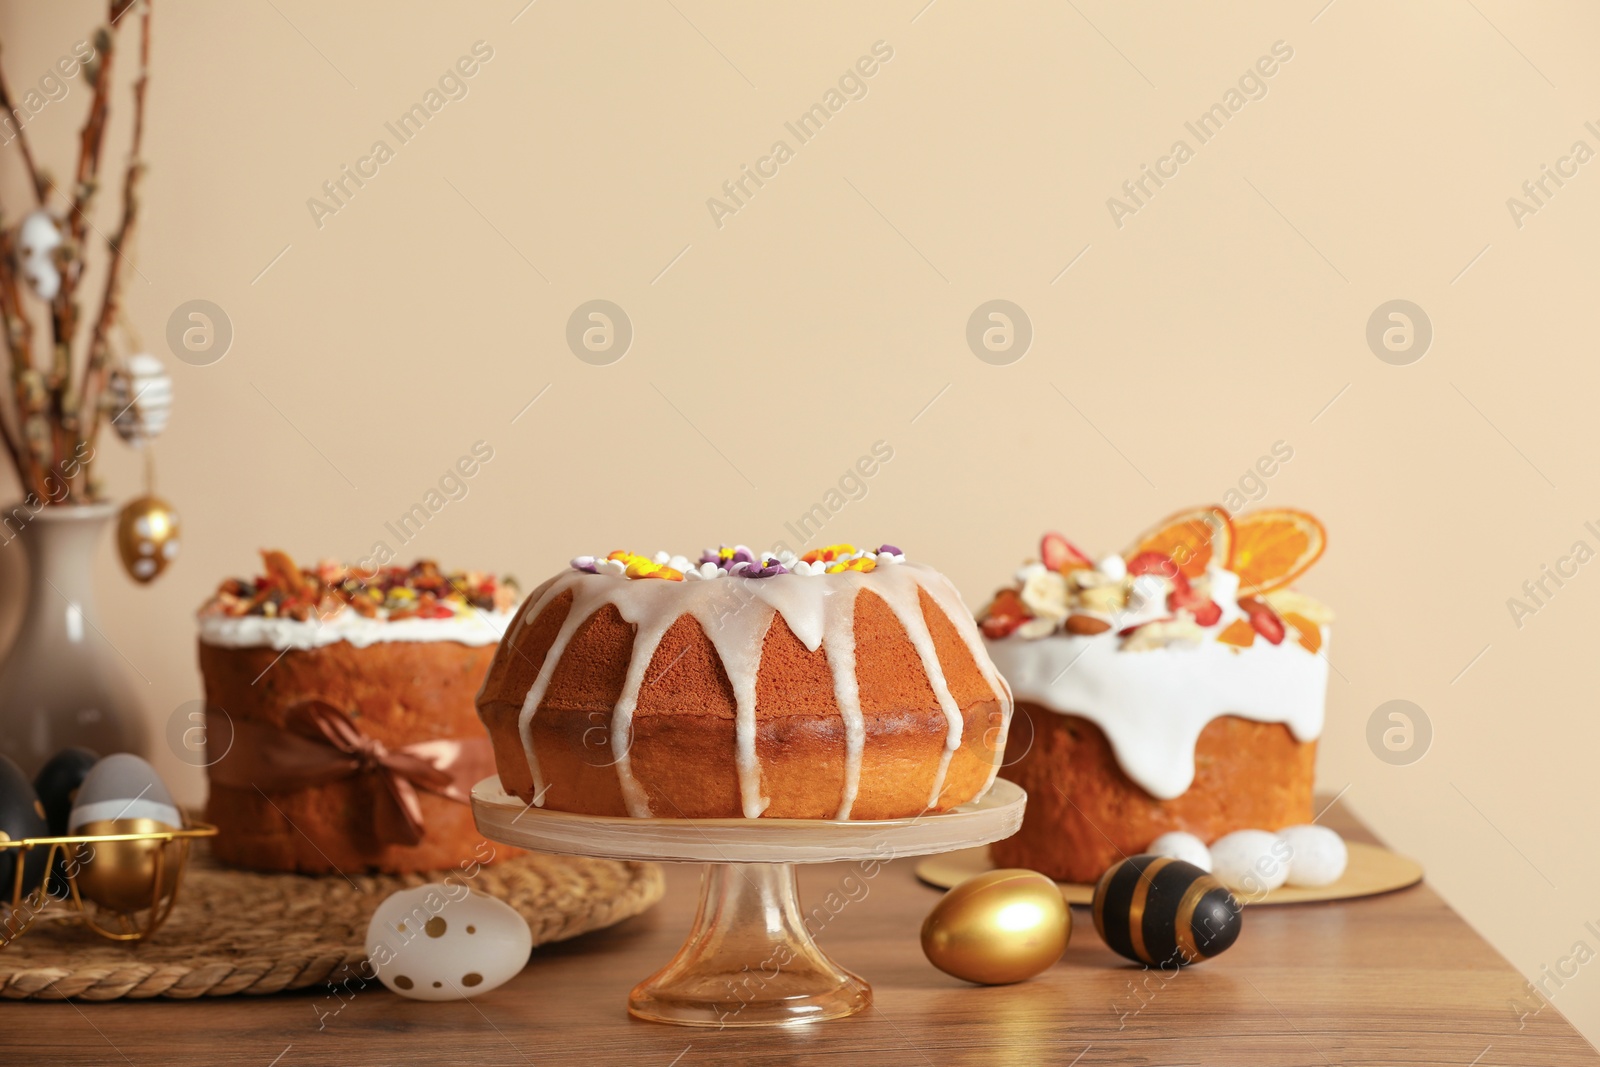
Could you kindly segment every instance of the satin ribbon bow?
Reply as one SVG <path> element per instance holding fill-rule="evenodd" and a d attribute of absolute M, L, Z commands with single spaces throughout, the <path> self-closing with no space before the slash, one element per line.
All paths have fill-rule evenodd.
<path fill-rule="evenodd" d="M 233 723 L 218 709 L 207 709 L 208 740 L 233 734 L 227 755 L 209 768 L 213 783 L 236 788 L 256 788 L 265 793 L 293 791 L 361 775 L 377 779 L 381 791 L 372 807 L 373 833 L 384 844 L 418 845 L 425 829 L 418 789 L 467 804 L 473 783 L 493 772 L 493 752 L 487 737 L 425 741 L 392 748 L 365 733 L 350 714 L 321 700 L 311 700 L 289 707 L 283 727 L 254 720 Z"/>

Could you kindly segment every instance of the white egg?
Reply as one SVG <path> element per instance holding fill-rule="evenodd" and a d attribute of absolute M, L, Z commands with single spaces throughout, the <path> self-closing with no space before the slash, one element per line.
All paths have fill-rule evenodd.
<path fill-rule="evenodd" d="M 25 259 L 49 258 L 50 254 L 63 243 L 63 239 L 59 225 L 47 210 L 38 208 L 24 217 L 18 228 L 19 254 Z"/>
<path fill-rule="evenodd" d="M 1253 895 L 1281 887 L 1288 877 L 1289 846 L 1275 834 L 1262 830 L 1241 830 L 1228 834 L 1212 843 L 1210 850 L 1213 863 L 1212 874 L 1229 888 Z"/>
<path fill-rule="evenodd" d="M 387 897 L 374 912 L 365 937 L 368 957 L 381 982 L 392 991 L 411 999 L 436 1001 L 465 999 L 498 987 L 523 970 L 532 948 L 532 935 L 524 917 L 504 902 L 470 890 L 463 882 L 449 881 L 400 890 Z"/>
<path fill-rule="evenodd" d="M 150 764 L 138 756 L 128 753 L 118 753 L 103 758 L 90 769 L 78 791 L 68 819 L 69 833 L 89 823 L 115 819 L 151 819 L 169 826 L 182 827 L 183 820 L 166 786 Z"/>
<path fill-rule="evenodd" d="M 1344 872 L 1348 861 L 1348 850 L 1341 836 L 1335 831 L 1324 826 L 1308 824 L 1287 828 L 1279 833 L 1291 850 L 1287 882 L 1294 886 L 1317 887 L 1326 886 L 1338 881 Z"/>
<path fill-rule="evenodd" d="M 1158 837 L 1145 851 L 1149 853 L 1189 863 L 1207 872 L 1211 872 L 1213 868 L 1211 852 L 1200 838 L 1190 833 L 1182 831 L 1172 831 Z"/>

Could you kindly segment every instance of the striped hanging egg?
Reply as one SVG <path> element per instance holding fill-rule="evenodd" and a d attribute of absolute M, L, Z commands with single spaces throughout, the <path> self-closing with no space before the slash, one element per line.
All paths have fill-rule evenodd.
<path fill-rule="evenodd" d="M 1192 863 L 1149 854 L 1126 858 L 1105 872 L 1097 884 L 1092 904 L 1095 928 L 1109 948 L 1128 959 L 1154 966 L 1181 966 L 1206 960 L 1228 949 L 1236 940 L 1242 926 L 1242 906 L 1220 882 Z"/>

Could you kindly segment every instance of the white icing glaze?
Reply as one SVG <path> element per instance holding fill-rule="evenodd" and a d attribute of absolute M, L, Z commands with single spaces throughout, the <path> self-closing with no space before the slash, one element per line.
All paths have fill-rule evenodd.
<path fill-rule="evenodd" d="M 960 746 L 963 722 L 936 655 L 917 592 L 924 590 L 950 619 L 1003 708 L 994 768 L 984 786 L 986 791 L 998 769 L 1011 710 L 1010 690 L 987 658 L 975 623 L 950 583 L 930 567 L 903 562 L 864 573 L 853 571 L 821 576 L 784 574 L 762 579 L 678 582 L 569 571 L 544 584 L 531 595 L 514 627 L 512 641 L 558 597 L 570 592 L 574 600 L 525 698 L 519 718 L 519 731 L 534 782 L 534 803 L 542 806 L 546 789 L 532 737 L 532 723 L 555 670 L 579 625 L 608 604 L 636 630 L 623 690 L 613 710 L 611 730 L 619 782 L 630 817 L 651 817 L 648 796 L 634 777 L 628 751 L 639 692 L 664 632 L 684 614 L 694 617 L 717 652 L 735 696 L 735 757 L 743 816 L 758 818 L 771 802 L 761 794 L 761 774 L 756 745 L 756 686 L 765 636 L 778 615 L 808 651 L 825 648 L 846 738 L 846 774 L 837 818 L 848 819 L 859 790 L 865 732 L 856 677 L 854 610 L 857 594 L 867 588 L 882 598 L 905 628 L 949 726 L 929 805 L 936 805 L 953 752 Z"/>
<path fill-rule="evenodd" d="M 1034 640 L 1008 638 L 986 642 L 994 663 L 1010 682 L 1018 698 L 1091 720 L 1104 732 L 1122 768 L 1134 782 L 1158 799 L 1173 799 L 1187 790 L 1194 780 L 1194 745 L 1210 720 L 1228 713 L 1255 721 L 1286 724 L 1300 742 L 1315 740 L 1323 728 L 1328 661 L 1288 639 L 1276 646 L 1259 639 L 1243 650 L 1215 641 L 1208 630 L 1206 640 L 1139 651 L 1123 651 L 1114 633 L 1089 636 L 1058 635 Z M 1323 627 L 1323 649 L 1327 648 L 1327 628 Z"/>
<path fill-rule="evenodd" d="M 433 642 L 450 641 L 476 647 L 499 643 L 515 616 L 510 612 L 465 611 L 450 619 L 428 619 L 416 618 L 392 621 L 367 618 L 347 609 L 325 620 L 299 620 L 258 616 L 230 616 L 204 615 L 197 617 L 200 640 L 209 645 L 233 648 L 268 647 L 278 650 L 318 648 L 344 641 L 358 648 L 386 642 Z"/>

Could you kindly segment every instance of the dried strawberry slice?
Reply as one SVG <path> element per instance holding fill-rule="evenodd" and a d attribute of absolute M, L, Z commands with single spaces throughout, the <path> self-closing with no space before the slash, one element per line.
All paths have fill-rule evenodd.
<path fill-rule="evenodd" d="M 1191 612 L 1197 625 L 1204 627 L 1209 627 L 1215 625 L 1220 621 L 1222 612 L 1220 607 L 1214 600 L 1207 599 L 1187 606 Z"/>
<path fill-rule="evenodd" d="M 1127 571 L 1130 576 L 1153 574 L 1168 580 L 1173 584 L 1173 593 L 1187 596 L 1190 590 L 1189 581 L 1169 555 L 1160 552 L 1148 551 L 1135 554 L 1127 563 Z"/>
<path fill-rule="evenodd" d="M 1276 645 L 1281 643 L 1287 634 L 1284 623 L 1266 603 L 1252 597 L 1240 597 L 1238 601 L 1239 608 L 1245 612 L 1253 629 L 1270 643 Z"/>
<path fill-rule="evenodd" d="M 1041 540 L 1040 555 L 1041 560 L 1048 569 L 1058 572 L 1092 566 L 1092 562 L 1089 557 L 1060 534 L 1055 532 L 1047 532 Z"/>
<path fill-rule="evenodd" d="M 1176 586 L 1168 596 L 1168 606 L 1170 611 L 1189 610 L 1199 626 L 1208 627 L 1216 624 L 1221 619 L 1221 608 L 1215 601 L 1201 595 L 1185 584 L 1182 588 Z"/>

